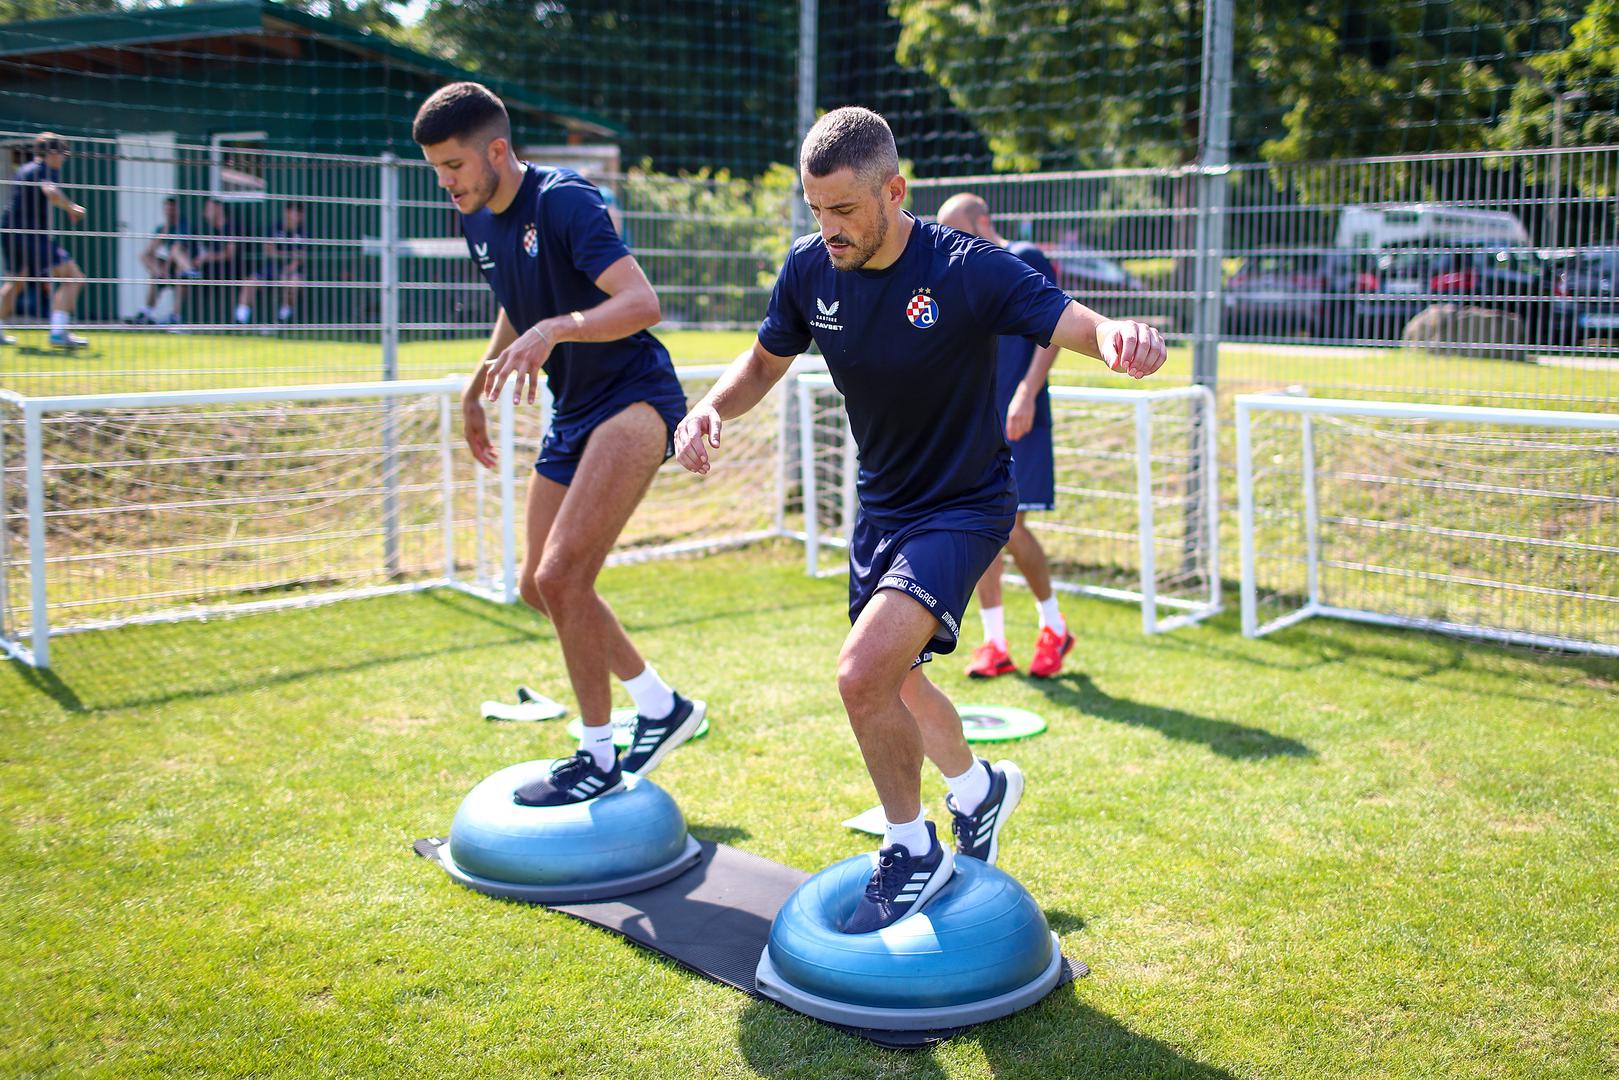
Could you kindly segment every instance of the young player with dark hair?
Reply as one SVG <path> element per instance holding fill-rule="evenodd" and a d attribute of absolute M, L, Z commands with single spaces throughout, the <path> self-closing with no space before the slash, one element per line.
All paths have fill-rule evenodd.
<path fill-rule="evenodd" d="M 601 566 L 662 463 L 673 453 L 673 431 L 685 412 L 685 397 L 663 344 L 646 331 L 660 320 L 659 298 L 613 227 L 598 190 L 569 169 L 545 169 L 519 160 L 513 151 L 509 118 L 501 100 L 478 83 L 445 86 L 422 104 L 412 132 L 460 215 L 470 253 L 501 304 L 490 342 L 462 400 L 465 438 L 475 458 L 488 468 L 496 464 L 482 403 L 509 392 L 515 401 L 534 403 L 542 371 L 554 399 L 554 415 L 527 490 L 527 547 L 522 574 L 522 598 L 555 625 L 585 727 L 580 750 L 545 778 L 518 791 L 517 799 L 526 805 L 559 805 L 617 791 L 625 771 L 644 776 L 701 726 L 706 706 L 676 694 L 641 656 L 594 585 Z M 621 762 L 612 745 L 610 674 L 624 682 L 638 712 L 633 744 Z"/>

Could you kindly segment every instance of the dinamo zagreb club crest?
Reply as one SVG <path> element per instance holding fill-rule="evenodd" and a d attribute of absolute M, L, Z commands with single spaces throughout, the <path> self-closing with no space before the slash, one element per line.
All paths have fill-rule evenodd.
<path fill-rule="evenodd" d="M 939 311 L 937 302 L 930 296 L 924 293 L 918 293 L 911 298 L 906 309 L 906 316 L 913 326 L 923 329 L 931 328 L 938 321 Z"/>
<path fill-rule="evenodd" d="M 536 226 L 531 223 L 525 226 L 523 234 L 523 249 L 530 258 L 537 257 L 539 248 Z"/>

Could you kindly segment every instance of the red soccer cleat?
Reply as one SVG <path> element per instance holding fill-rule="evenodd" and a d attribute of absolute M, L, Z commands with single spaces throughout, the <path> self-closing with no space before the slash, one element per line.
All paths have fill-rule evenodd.
<path fill-rule="evenodd" d="M 1006 650 L 993 641 L 986 641 L 974 650 L 970 663 L 966 670 L 968 676 L 974 678 L 991 678 L 1014 672 L 1018 669 Z"/>
<path fill-rule="evenodd" d="M 1037 640 L 1034 658 L 1028 671 L 1032 677 L 1051 678 L 1060 672 L 1063 660 L 1074 647 L 1076 638 L 1070 633 L 1065 633 L 1061 639 L 1051 627 L 1043 627 Z"/>

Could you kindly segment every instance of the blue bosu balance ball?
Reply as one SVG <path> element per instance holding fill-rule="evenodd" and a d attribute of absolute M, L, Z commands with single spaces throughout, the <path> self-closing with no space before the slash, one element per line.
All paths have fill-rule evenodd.
<path fill-rule="evenodd" d="M 953 877 L 919 912 L 877 932 L 854 935 L 838 930 L 856 906 L 873 869 L 873 856 L 865 854 L 840 861 L 805 882 L 788 899 L 776 917 L 755 975 L 758 990 L 798 1011 L 833 1023 L 888 1030 L 920 1030 L 963 1026 L 1007 1015 L 1040 1000 L 1060 982 L 1063 962 L 1057 939 L 1031 895 L 1008 874 L 973 858 L 957 857 Z"/>
<path fill-rule="evenodd" d="M 455 815 L 441 863 L 454 880 L 493 896 L 543 903 L 575 903 L 622 895 L 659 885 L 699 862 L 701 853 L 673 799 L 656 784 L 625 773 L 625 790 L 572 805 L 532 808 L 515 802 L 514 791 L 529 782 L 549 774 L 554 761 L 537 760 L 506 767 L 481 782 L 465 797 Z"/>

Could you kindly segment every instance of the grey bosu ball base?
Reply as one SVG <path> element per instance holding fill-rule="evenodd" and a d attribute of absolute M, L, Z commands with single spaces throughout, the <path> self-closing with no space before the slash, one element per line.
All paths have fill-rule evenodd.
<path fill-rule="evenodd" d="M 669 862 L 646 871 L 621 877 L 582 884 L 536 885 L 498 881 L 467 872 L 455 863 L 448 844 L 438 847 L 432 856 L 453 880 L 477 891 L 494 897 L 546 905 L 581 903 L 618 897 L 652 888 L 673 879 L 697 864 L 702 856 L 699 842 L 688 836 L 680 854 Z"/>
<path fill-rule="evenodd" d="M 886 1008 L 851 1004 L 815 995 L 796 988 L 782 978 L 771 961 L 768 947 L 762 952 L 755 976 L 756 986 L 761 993 L 796 1011 L 833 1024 L 893 1031 L 917 1031 L 961 1028 L 1010 1015 L 1038 1002 L 1058 986 L 1065 973 L 1065 964 L 1056 933 L 1051 933 L 1052 949 L 1050 962 L 1041 974 L 1023 986 L 998 996 L 960 1005 L 931 1008 Z"/>
<path fill-rule="evenodd" d="M 626 773 L 623 789 L 581 802 L 552 806 L 531 806 L 517 803 L 514 792 L 528 783 L 550 776 L 555 760 L 536 760 L 510 766 L 483 780 L 463 799 L 451 827 L 448 841 L 431 854 L 455 881 L 491 896 L 544 904 L 580 903 L 620 896 L 660 885 L 696 865 L 702 856 L 699 844 L 687 831 L 684 819 L 675 801 L 652 781 Z"/>

